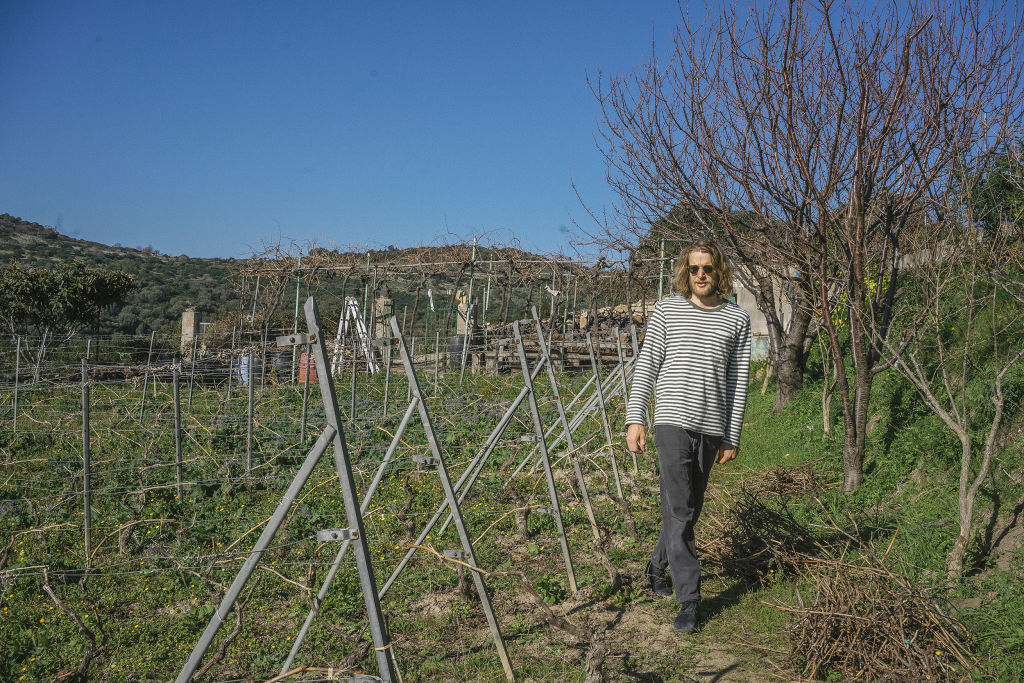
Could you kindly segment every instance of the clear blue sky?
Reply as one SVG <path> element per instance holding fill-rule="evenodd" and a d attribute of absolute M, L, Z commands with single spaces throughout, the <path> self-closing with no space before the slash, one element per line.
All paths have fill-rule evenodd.
<path fill-rule="evenodd" d="M 652 37 L 665 45 L 680 14 L 675 0 L 544 2 L 351 2 L 60 2 L 0 1 L 0 210 L 80 238 L 198 256 L 246 256 L 260 240 L 284 237 L 343 245 L 409 246 L 429 243 L 447 231 L 461 237 L 488 232 L 499 242 L 516 235 L 528 249 L 567 249 L 572 218 L 586 220 L 570 184 L 576 182 L 588 204 L 599 206 L 610 199 L 595 141 L 599 109 L 585 81 L 588 74 L 625 72 L 649 57 Z"/>

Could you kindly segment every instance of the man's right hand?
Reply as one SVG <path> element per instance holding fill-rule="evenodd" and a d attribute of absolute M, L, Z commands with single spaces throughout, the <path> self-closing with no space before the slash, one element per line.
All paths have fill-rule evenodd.
<path fill-rule="evenodd" d="M 646 434 L 644 424 L 628 424 L 626 437 L 627 445 L 629 451 L 635 453 L 644 453 L 646 442 Z"/>

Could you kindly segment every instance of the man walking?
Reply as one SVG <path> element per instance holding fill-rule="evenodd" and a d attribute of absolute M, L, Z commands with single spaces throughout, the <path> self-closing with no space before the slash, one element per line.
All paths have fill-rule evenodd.
<path fill-rule="evenodd" d="M 628 449 L 644 453 L 646 442 L 644 419 L 651 392 L 655 385 L 654 438 L 660 466 L 661 533 L 645 572 L 654 592 L 666 596 L 674 591 L 681 608 L 673 626 L 686 634 L 695 630 L 700 593 L 700 569 L 693 530 L 700 514 L 712 463 L 724 463 L 737 456 L 747 394 L 750 354 L 750 321 L 746 311 L 723 297 L 731 292 L 731 270 L 720 249 L 713 242 L 701 241 L 681 253 L 673 282 L 677 293 L 658 302 L 647 323 L 643 347 L 637 360 L 626 415 Z"/>

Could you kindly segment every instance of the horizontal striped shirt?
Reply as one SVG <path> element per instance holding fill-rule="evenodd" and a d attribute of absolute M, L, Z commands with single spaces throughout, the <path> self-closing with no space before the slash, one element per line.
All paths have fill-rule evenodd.
<path fill-rule="evenodd" d="M 637 360 L 626 415 L 626 424 L 643 424 L 652 389 L 655 388 L 654 424 L 671 425 L 722 438 L 725 443 L 738 447 L 747 395 L 750 359 L 750 322 L 748 314 L 735 303 L 727 302 L 713 309 L 700 308 L 680 294 L 659 301 L 647 322 L 644 341 Z"/>

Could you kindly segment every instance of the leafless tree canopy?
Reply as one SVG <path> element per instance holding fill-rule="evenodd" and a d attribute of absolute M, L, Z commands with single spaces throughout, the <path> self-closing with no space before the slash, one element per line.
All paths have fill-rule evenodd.
<path fill-rule="evenodd" d="M 698 25 L 685 15 L 665 58 L 655 46 L 650 62 L 624 77 L 596 80 L 593 87 L 604 109 L 602 144 L 611 183 L 619 198 L 617 224 L 606 229 L 637 231 L 677 214 L 722 237 L 753 269 L 804 278 L 797 290 L 810 297 L 836 355 L 847 442 L 844 448 L 845 490 L 860 485 L 867 403 L 880 344 L 867 330 L 884 334 L 898 277 L 901 238 L 906 230 L 947 230 L 952 200 L 966 179 L 978 177 L 996 152 L 1018 131 L 1021 120 L 1020 9 L 1013 18 L 969 0 L 951 3 L 890 3 L 863 15 L 853 5 L 794 1 L 731 9 Z M 839 334 L 827 315 L 841 302 L 848 318 L 855 382 L 848 386 Z"/>

